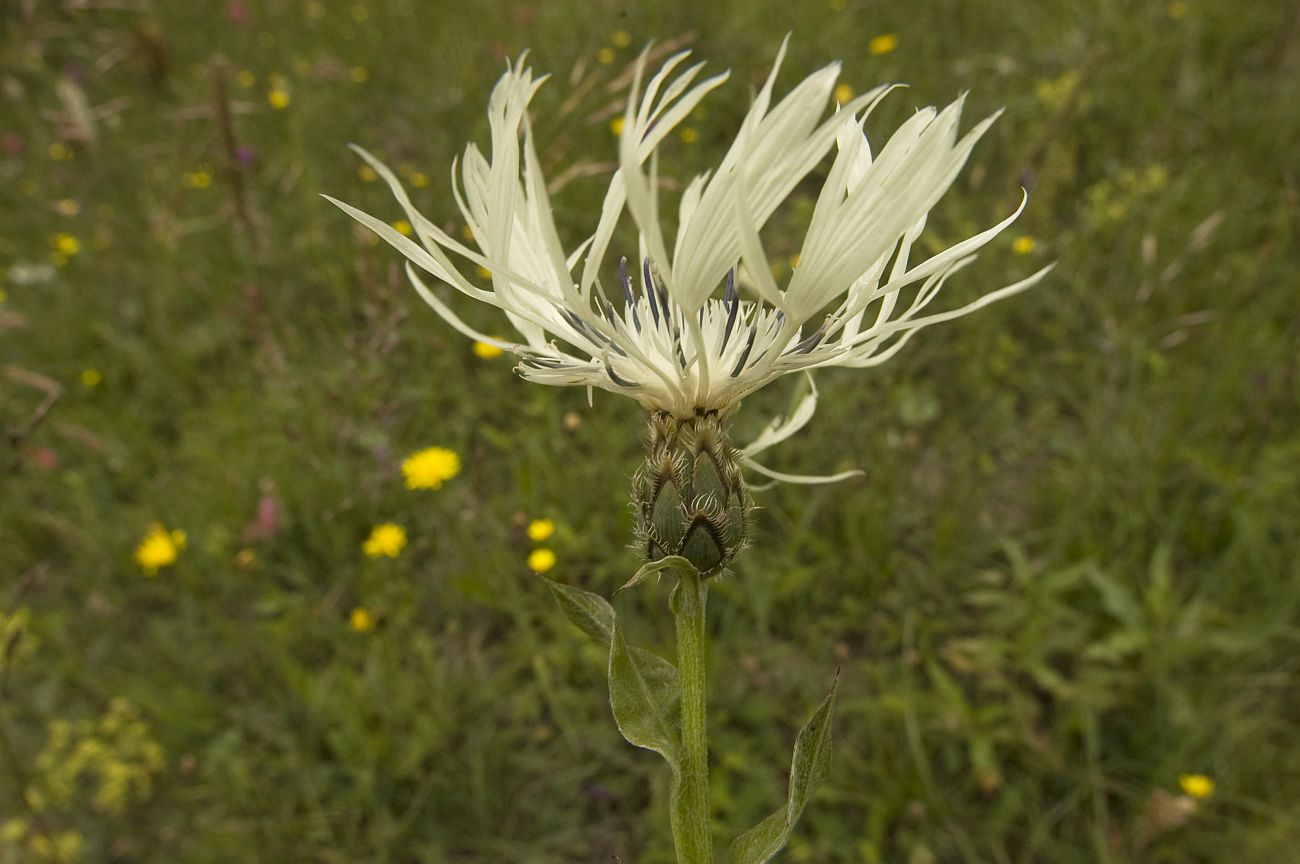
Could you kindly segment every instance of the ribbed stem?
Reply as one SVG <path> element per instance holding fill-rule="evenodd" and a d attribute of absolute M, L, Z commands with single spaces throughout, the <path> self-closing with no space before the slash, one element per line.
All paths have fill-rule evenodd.
<path fill-rule="evenodd" d="M 713 857 L 709 795 L 706 702 L 705 614 L 707 597 L 707 583 L 696 575 L 683 573 L 677 592 L 675 608 L 678 662 L 681 684 L 681 714 L 682 758 L 680 786 L 674 803 L 673 824 L 678 864 L 712 864 Z"/>

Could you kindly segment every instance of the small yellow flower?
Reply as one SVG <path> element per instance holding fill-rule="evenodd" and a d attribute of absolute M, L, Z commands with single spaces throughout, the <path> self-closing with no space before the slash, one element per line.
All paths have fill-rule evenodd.
<path fill-rule="evenodd" d="M 596 56 L 597 61 L 602 65 L 609 65 L 615 60 L 616 56 L 614 50 L 608 47 L 602 47 L 597 51 Z"/>
<path fill-rule="evenodd" d="M 527 528 L 527 534 L 530 540 L 534 542 L 541 542 L 546 540 L 552 536 L 556 529 L 556 523 L 550 519 L 537 519 L 531 521 Z"/>
<path fill-rule="evenodd" d="M 364 634 L 373 631 L 376 625 L 376 620 L 373 614 L 363 607 L 356 607 L 350 612 L 349 622 L 351 629 L 355 632 Z"/>
<path fill-rule="evenodd" d="M 842 105 L 847 103 L 854 97 L 854 90 L 849 84 L 842 82 L 835 87 L 833 92 L 833 96 L 836 102 Z"/>
<path fill-rule="evenodd" d="M 147 576 L 155 576 L 159 569 L 174 564 L 186 545 L 186 533 L 179 530 L 168 531 L 161 523 L 151 523 L 136 550 L 135 558 Z"/>
<path fill-rule="evenodd" d="M 413 187 L 418 188 L 424 188 L 428 186 L 430 182 L 430 178 L 426 173 L 419 171 L 412 171 L 409 176 L 410 181 Z"/>
<path fill-rule="evenodd" d="M 213 179 L 212 175 L 207 169 L 200 168 L 198 170 L 185 174 L 183 180 L 185 185 L 192 189 L 205 189 L 211 186 Z"/>
<path fill-rule="evenodd" d="M 77 254 L 81 251 L 81 242 L 73 235 L 65 232 L 61 232 L 52 236 L 51 243 L 57 253 L 66 257 L 71 257 Z"/>
<path fill-rule="evenodd" d="M 71 149 L 62 142 L 57 141 L 50 144 L 47 151 L 49 158 L 55 161 L 65 161 L 71 159 L 72 155 Z"/>
<path fill-rule="evenodd" d="M 391 223 L 393 228 L 399 233 L 405 236 L 411 236 L 413 233 L 413 227 L 410 222 L 405 219 L 400 219 Z"/>
<path fill-rule="evenodd" d="M 369 164 L 359 166 L 357 170 L 358 177 L 364 182 L 369 183 L 378 180 L 378 174 Z"/>
<path fill-rule="evenodd" d="M 621 48 L 627 47 L 631 42 L 631 35 L 626 31 L 620 30 L 614 32 L 611 37 L 611 41 L 614 46 Z"/>
<path fill-rule="evenodd" d="M 81 204 L 75 199 L 68 198 L 59 200 L 54 203 L 53 208 L 57 214 L 71 217 L 79 214 L 81 210 Z"/>
<path fill-rule="evenodd" d="M 1027 255 L 1033 252 L 1036 246 L 1036 240 L 1032 237 L 1027 235 L 1023 235 L 1015 238 L 1012 244 L 1012 250 L 1014 254 L 1021 255 Z"/>
<path fill-rule="evenodd" d="M 477 272 L 479 276 L 485 279 L 489 279 L 492 278 L 492 272 L 487 268 L 480 265 L 477 269 Z"/>
<path fill-rule="evenodd" d="M 372 558 L 385 557 L 396 558 L 408 542 L 405 529 L 401 526 L 393 523 L 384 523 L 374 527 L 362 546 L 364 554 Z"/>
<path fill-rule="evenodd" d="M 533 571 L 537 573 L 543 573 L 548 571 L 554 567 L 557 561 L 557 557 L 552 550 L 545 548 L 539 548 L 532 551 L 529 555 L 527 561 L 528 567 Z"/>
<path fill-rule="evenodd" d="M 875 56 L 881 56 L 889 54 L 896 49 L 899 41 L 897 35 L 893 33 L 887 33 L 876 36 L 868 42 L 868 49 L 871 54 Z"/>
<path fill-rule="evenodd" d="M 407 489 L 439 489 L 443 483 L 456 475 L 461 467 L 459 456 L 455 451 L 441 447 L 431 447 L 416 452 L 403 460 L 401 467 Z"/>
<path fill-rule="evenodd" d="M 291 99 L 289 92 L 285 89 L 281 87 L 277 87 L 268 92 L 267 96 L 267 100 L 270 106 L 277 110 L 284 110 L 290 105 Z"/>
<path fill-rule="evenodd" d="M 369 78 L 368 70 L 361 66 L 355 66 L 350 69 L 350 77 L 353 82 L 358 84 L 365 83 Z"/>
<path fill-rule="evenodd" d="M 257 556 L 255 550 L 251 548 L 243 548 L 234 557 L 235 564 L 241 569 L 247 570 L 252 568 L 257 562 Z"/>
<path fill-rule="evenodd" d="M 614 118 L 610 121 L 609 128 L 612 134 L 616 136 L 621 135 L 625 122 L 625 118 L 621 115 Z"/>
<path fill-rule="evenodd" d="M 102 374 L 98 369 L 92 368 L 85 368 L 80 374 L 79 379 L 82 386 L 88 389 L 96 387 L 102 382 L 103 378 Z"/>
<path fill-rule="evenodd" d="M 1167 13 L 1169 17 L 1176 20 L 1184 17 L 1187 11 L 1187 5 L 1181 0 L 1174 0 L 1167 5 Z"/>
<path fill-rule="evenodd" d="M 241 69 L 236 73 L 235 78 L 236 83 L 243 89 L 251 89 L 256 83 L 256 76 L 252 71 L 245 69 Z"/>
<path fill-rule="evenodd" d="M 474 241 L 474 231 L 467 225 L 463 225 L 460 232 L 466 241 Z"/>
<path fill-rule="evenodd" d="M 685 127 L 680 130 L 679 135 L 680 139 L 683 143 L 690 144 L 698 140 L 698 133 L 693 127 Z"/>
<path fill-rule="evenodd" d="M 472 350 L 475 356 L 485 360 L 497 358 L 504 353 L 503 349 L 488 343 L 476 340 L 473 344 Z"/>
<path fill-rule="evenodd" d="M 1208 799 L 1213 794 L 1216 785 L 1214 779 L 1202 774 L 1184 774 L 1179 777 L 1179 786 L 1185 794 L 1195 799 L 1202 800 Z"/>

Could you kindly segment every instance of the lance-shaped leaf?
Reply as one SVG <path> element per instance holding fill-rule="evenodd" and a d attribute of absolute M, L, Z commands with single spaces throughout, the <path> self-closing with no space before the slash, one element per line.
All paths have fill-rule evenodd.
<path fill-rule="evenodd" d="M 612 606 L 602 596 L 571 586 L 548 580 L 546 580 L 562 610 L 571 622 L 589 636 L 607 646 L 611 643 L 616 615 Z"/>
<path fill-rule="evenodd" d="M 616 593 L 629 589 L 644 582 L 651 576 L 660 577 L 665 570 L 692 573 L 698 576 L 698 571 L 690 561 L 680 556 L 667 556 L 642 566 L 633 577 L 617 590 Z"/>
<path fill-rule="evenodd" d="M 676 779 L 679 769 L 680 733 L 677 707 L 680 697 L 680 676 L 675 666 L 667 660 L 652 652 L 628 645 L 618 624 L 616 612 L 608 601 L 596 594 L 547 580 L 561 608 L 573 624 L 609 648 L 608 670 L 611 708 L 620 731 L 629 743 L 659 752 L 668 761 Z"/>
<path fill-rule="evenodd" d="M 657 654 L 628 646 L 618 623 L 615 618 L 609 656 L 610 703 L 617 724 L 625 739 L 634 745 L 657 751 L 668 761 L 676 778 L 680 767 L 680 725 L 677 708 L 680 697 L 680 676 L 675 666 Z"/>
<path fill-rule="evenodd" d="M 784 847 L 793 828 L 811 796 L 828 771 L 831 740 L 830 723 L 838 687 L 838 679 L 830 693 L 796 737 L 786 805 L 769 816 L 758 825 L 735 840 L 731 847 L 730 864 L 763 864 L 771 859 Z"/>

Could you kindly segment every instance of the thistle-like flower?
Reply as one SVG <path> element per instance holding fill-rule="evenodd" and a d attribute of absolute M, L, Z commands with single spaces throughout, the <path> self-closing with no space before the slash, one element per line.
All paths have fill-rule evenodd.
<path fill-rule="evenodd" d="M 472 339 L 513 352 L 522 359 L 517 371 L 531 382 L 599 388 L 634 398 L 664 424 L 687 424 L 687 438 L 694 441 L 696 418 L 706 418 L 719 452 L 732 453 L 742 464 L 780 480 L 817 481 L 768 471 L 751 457 L 803 427 L 815 407 L 815 390 L 788 418 L 773 422 L 751 446 L 737 452 L 726 437 L 726 421 L 743 398 L 785 374 L 830 366 L 871 367 L 892 357 L 920 328 L 954 318 L 1031 287 L 1050 267 L 951 311 L 927 312 L 945 282 L 1020 214 L 1025 200 L 1006 219 L 917 264 L 910 257 L 928 216 L 996 115 L 957 136 L 962 99 L 942 109 L 918 110 L 874 156 L 862 129 L 869 113 L 892 88 L 885 85 L 833 107 L 839 64 L 826 65 L 774 102 L 773 89 L 785 46 L 718 168 L 692 179 L 681 194 L 672 244 L 662 226 L 656 149 L 708 93 L 726 81 L 726 73 L 697 82 L 703 63 L 682 68 L 688 53 L 676 54 L 646 82 L 644 53 L 638 63 L 618 140 L 618 160 L 593 234 L 568 252 L 561 243 L 529 126 L 527 106 L 542 83 L 521 58 L 504 73 L 489 99 L 490 155 L 470 144 L 452 174 L 454 196 L 477 249 L 466 245 L 417 212 L 393 172 L 362 150 L 360 155 L 390 184 L 414 231 L 413 239 L 346 203 L 329 199 L 403 253 L 416 290 L 448 323 Z M 759 234 L 774 212 L 833 151 L 798 259 L 786 285 L 776 283 Z M 520 336 L 517 342 L 495 338 L 470 327 L 421 278 L 420 271 L 504 312 Z M 614 231 L 626 210 L 639 232 L 639 249 L 610 252 Z M 491 288 L 476 286 L 452 260 L 452 255 L 491 273 Z M 621 306 L 610 300 L 601 275 L 612 276 L 615 255 Z M 688 529 L 705 501 L 681 502 Z M 656 436 L 652 428 L 652 449 L 644 471 L 654 471 Z M 661 477 L 637 483 L 638 488 L 662 489 Z M 637 501 L 638 512 L 652 513 L 655 502 Z M 653 526 L 642 522 L 642 537 L 653 537 Z"/>

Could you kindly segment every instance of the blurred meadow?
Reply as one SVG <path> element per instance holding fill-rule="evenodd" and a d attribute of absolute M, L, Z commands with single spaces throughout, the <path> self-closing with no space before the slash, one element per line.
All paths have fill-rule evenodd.
<path fill-rule="evenodd" d="M 399 257 L 318 196 L 325 191 L 396 221 L 397 204 L 345 145 L 355 141 L 395 166 L 427 215 L 458 232 L 447 169 L 468 140 L 486 141 L 486 98 L 506 59 L 530 48 L 532 65 L 555 75 L 535 100 L 534 125 L 568 244 L 591 232 L 614 156 L 612 128 L 637 51 L 685 46 L 733 76 L 665 149 L 660 174 L 682 179 L 718 160 L 786 32 L 794 33 L 777 90 L 839 58 L 846 92 L 903 81 L 867 124 L 874 145 L 915 109 L 970 93 L 963 126 L 1006 106 L 920 241 L 931 252 L 1002 218 L 1028 188 L 1029 209 L 992 249 L 948 285 L 947 308 L 1057 259 L 1059 268 L 1035 290 L 924 334 L 878 370 L 823 372 L 819 416 L 768 460 L 778 470 L 813 474 L 863 467 L 857 481 L 762 491 L 754 542 L 710 603 L 713 800 L 721 844 L 779 804 L 794 733 L 840 671 L 834 766 L 781 860 L 905 864 L 1071 862 L 1300 862 L 1300 314 L 1300 6 L 1293 2 L 866 2 L 552 2 L 9 0 L 0 10 L 0 859 L 10 862 L 672 862 L 664 777 L 655 755 L 627 746 L 609 718 L 603 652 L 565 621 L 537 572 L 608 596 L 632 573 L 628 479 L 640 457 L 643 417 L 630 399 L 529 385 L 441 322 L 407 286 Z M 787 273 L 813 204 L 819 170 L 764 234 L 775 269 Z M 665 587 L 619 596 L 641 644 L 671 650 Z M 794 389 L 778 385 L 749 400 L 735 422 L 742 442 L 787 405 Z M 431 447 L 419 472 L 432 488 L 407 489 L 402 461 Z M 498 333 L 505 321 L 459 302 L 465 318 Z"/>

